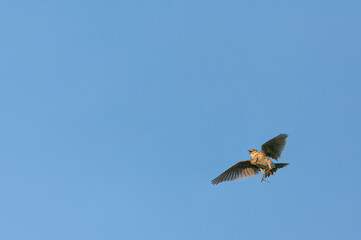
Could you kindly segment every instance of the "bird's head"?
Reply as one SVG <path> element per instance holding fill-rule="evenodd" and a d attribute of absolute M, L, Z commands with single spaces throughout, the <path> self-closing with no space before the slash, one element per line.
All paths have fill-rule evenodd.
<path fill-rule="evenodd" d="M 248 150 L 250 154 L 258 152 L 256 149 L 252 148 L 253 149 Z"/>

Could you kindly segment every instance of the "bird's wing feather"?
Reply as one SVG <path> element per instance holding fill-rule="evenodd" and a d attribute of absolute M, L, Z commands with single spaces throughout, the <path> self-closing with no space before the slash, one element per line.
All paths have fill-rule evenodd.
<path fill-rule="evenodd" d="M 265 178 L 269 177 L 269 176 L 274 174 L 277 170 L 286 166 L 290 164 L 288 163 L 276 163 L 274 169 L 273 167 L 270 171 L 266 172 L 265 177 Z"/>
<path fill-rule="evenodd" d="M 281 153 L 286 143 L 286 138 L 289 136 L 286 134 L 281 134 L 277 136 L 268 141 L 262 145 L 262 152 L 266 154 L 266 156 L 270 157 L 276 160 L 281 156 Z"/>
<path fill-rule="evenodd" d="M 220 183 L 224 181 L 229 181 L 252 176 L 256 175 L 259 171 L 258 167 L 251 164 L 250 160 L 244 160 L 246 161 L 241 161 L 235 164 L 229 168 L 217 177 L 211 181 L 213 183 L 211 184 L 216 184 Z"/>

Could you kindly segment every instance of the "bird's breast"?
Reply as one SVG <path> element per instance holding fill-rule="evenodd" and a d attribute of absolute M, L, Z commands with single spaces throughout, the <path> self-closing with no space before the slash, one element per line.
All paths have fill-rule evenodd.
<path fill-rule="evenodd" d="M 269 168 L 269 164 L 272 164 L 272 162 L 266 155 L 261 152 L 259 152 L 253 156 L 251 156 L 251 163 L 261 168 L 265 169 Z"/>

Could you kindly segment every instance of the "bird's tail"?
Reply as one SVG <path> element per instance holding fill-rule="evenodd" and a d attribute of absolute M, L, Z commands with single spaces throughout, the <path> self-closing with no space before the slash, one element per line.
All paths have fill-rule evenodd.
<path fill-rule="evenodd" d="M 265 178 L 269 177 L 269 176 L 274 174 L 279 168 L 282 168 L 290 164 L 288 163 L 275 163 L 275 167 L 270 170 L 270 171 L 265 174 Z"/>

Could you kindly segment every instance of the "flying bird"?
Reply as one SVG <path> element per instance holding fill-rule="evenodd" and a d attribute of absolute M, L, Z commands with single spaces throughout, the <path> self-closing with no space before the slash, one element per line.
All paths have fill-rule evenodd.
<path fill-rule="evenodd" d="M 274 174 L 277 170 L 284 167 L 290 163 L 273 163 L 270 158 L 277 160 L 281 155 L 282 150 L 283 150 L 286 143 L 287 134 L 281 134 L 264 143 L 261 148 L 261 151 L 257 151 L 257 150 L 253 148 L 249 150 L 250 155 L 251 159 L 242 161 L 240 161 L 229 168 L 217 177 L 210 182 L 213 184 L 217 184 L 226 181 L 230 181 L 234 180 L 248 177 L 253 176 L 257 174 L 261 171 L 263 175 L 261 180 L 261 184 L 264 181 L 269 182 L 264 179 Z"/>

